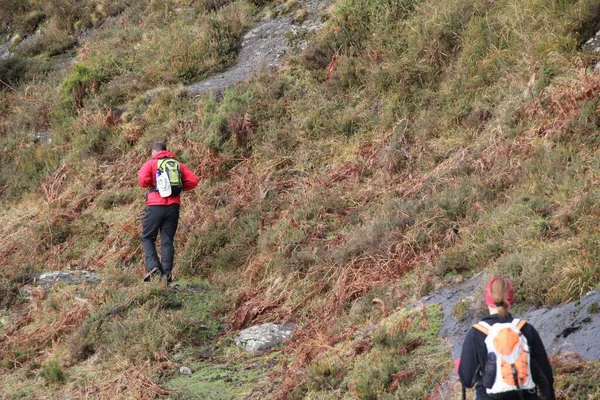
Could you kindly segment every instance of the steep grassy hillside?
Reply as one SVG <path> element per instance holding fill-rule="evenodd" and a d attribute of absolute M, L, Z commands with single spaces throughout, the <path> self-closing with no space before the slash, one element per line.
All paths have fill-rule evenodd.
<path fill-rule="evenodd" d="M 552 306 L 577 299 L 600 283 L 600 178 L 600 73 L 593 71 L 600 55 L 584 51 L 580 45 L 600 29 L 600 6 L 594 0 L 447 0 L 333 0 L 323 29 L 278 71 L 260 71 L 254 79 L 220 93 L 195 98 L 184 87 L 232 65 L 245 31 L 277 4 L 263 1 L 113 0 L 58 1 L 12 0 L 0 3 L 0 32 L 15 55 L 0 62 L 0 305 L 0 393 L 7 398 L 190 398 L 205 387 L 186 388 L 176 377 L 179 365 L 194 365 L 211 382 L 227 385 L 227 395 L 236 398 L 401 399 L 432 398 L 454 367 L 449 350 L 437 337 L 439 308 L 394 311 L 429 292 L 481 271 L 507 276 L 515 282 L 518 304 Z M 161 140 L 202 178 L 197 190 L 185 194 L 176 245 L 175 273 L 181 292 L 142 283 L 143 257 L 139 239 L 145 192 L 137 187 L 136 174 L 155 140 Z M 299 328 L 285 348 L 257 360 L 236 350 L 231 340 L 236 330 L 264 321 L 295 321 Z M 563 355 L 553 358 L 559 399 L 599 398 L 598 364 Z M 34 292 L 30 302 L 18 291 L 42 271 L 69 269 L 98 272 L 103 283 L 88 287 L 58 286 L 48 293 Z M 289 0 L 282 11 L 302 14 L 302 1 Z M 378 328 L 358 341 L 350 340 L 357 331 L 381 322 Z M 221 370 L 230 371 L 234 380 L 223 380 Z"/>

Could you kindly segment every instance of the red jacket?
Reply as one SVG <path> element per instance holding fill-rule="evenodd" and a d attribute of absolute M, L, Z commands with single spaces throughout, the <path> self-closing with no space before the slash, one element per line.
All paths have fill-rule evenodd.
<path fill-rule="evenodd" d="M 170 158 L 175 158 L 171 152 L 165 151 L 160 151 L 144 164 L 138 172 L 138 183 L 143 188 L 153 189 L 156 185 L 156 173 L 158 168 L 158 164 L 157 160 L 167 157 Z M 146 205 L 160 205 L 181 204 L 180 200 L 180 196 L 172 196 L 164 198 L 156 191 L 152 191 L 147 194 Z M 182 189 L 186 191 L 194 189 L 199 182 L 199 178 L 186 166 L 182 163 L 179 163 L 183 186 Z"/>

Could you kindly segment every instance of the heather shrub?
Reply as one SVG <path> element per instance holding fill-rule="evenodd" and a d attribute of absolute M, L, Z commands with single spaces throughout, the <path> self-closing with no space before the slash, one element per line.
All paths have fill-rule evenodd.
<path fill-rule="evenodd" d="M 212 150 L 220 152 L 228 151 L 234 154 L 243 151 L 250 138 L 249 136 L 252 132 L 253 126 L 252 118 L 250 114 L 250 106 L 253 101 L 253 92 L 247 92 L 238 94 L 233 90 L 225 90 L 222 100 L 218 101 L 214 95 L 210 95 L 205 101 L 203 107 L 203 111 L 201 115 L 201 124 L 206 130 L 206 135 L 203 140 L 205 145 Z"/>
<path fill-rule="evenodd" d="M 44 379 L 49 383 L 61 383 L 65 381 L 66 377 L 63 369 L 59 362 L 51 360 L 46 362 L 43 366 L 41 370 L 41 374 Z"/>

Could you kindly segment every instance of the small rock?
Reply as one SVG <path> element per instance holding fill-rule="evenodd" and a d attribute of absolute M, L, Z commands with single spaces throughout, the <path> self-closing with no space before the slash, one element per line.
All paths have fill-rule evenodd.
<path fill-rule="evenodd" d="M 181 366 L 179 370 L 180 374 L 187 376 L 191 376 L 192 375 L 192 371 L 189 367 Z"/>
<path fill-rule="evenodd" d="M 7 313 L 3 311 L 3 312 L 0 313 L 0 328 L 1 330 L 4 326 L 4 325 L 6 322 L 8 315 Z"/>
<path fill-rule="evenodd" d="M 582 47 L 587 50 L 595 52 L 600 52 L 600 31 L 599 31 L 585 43 Z"/>
<path fill-rule="evenodd" d="M 373 324 L 369 326 L 356 332 L 354 335 L 354 339 L 359 339 L 372 332 L 379 327 L 379 324 Z"/>
<path fill-rule="evenodd" d="M 12 54 L 10 50 L 10 42 L 0 45 L 0 60 L 2 60 L 10 58 Z"/>

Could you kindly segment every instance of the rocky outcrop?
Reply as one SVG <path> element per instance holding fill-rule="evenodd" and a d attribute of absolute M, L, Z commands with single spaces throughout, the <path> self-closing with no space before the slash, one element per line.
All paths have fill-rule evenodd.
<path fill-rule="evenodd" d="M 245 34 L 237 63 L 229 70 L 188 86 L 187 91 L 194 95 L 200 95 L 209 91 L 219 91 L 234 85 L 248 77 L 254 72 L 263 67 L 270 68 L 281 66 L 285 57 L 292 49 L 297 52 L 303 50 L 307 44 L 306 36 L 322 27 L 322 20 L 328 1 L 308 0 L 301 0 L 297 2 L 301 8 L 294 11 L 287 10 L 285 4 L 281 4 L 265 17 L 251 30 Z M 270 15 L 278 15 L 274 18 Z"/>
<path fill-rule="evenodd" d="M 577 353 L 587 360 L 596 360 L 600 358 L 600 348 L 597 344 L 598 333 L 600 328 L 600 291 L 596 290 L 587 294 L 580 300 L 550 309 L 543 308 L 512 312 L 515 317 L 525 319 L 537 329 L 549 354 L 559 353 L 564 351 Z M 484 308 L 483 297 L 484 287 L 489 277 L 481 273 L 455 286 L 445 288 L 433 294 L 424 297 L 421 302 L 425 304 L 438 304 L 442 307 L 443 315 L 443 321 L 439 336 L 447 341 L 452 348 L 452 353 L 454 358 L 460 357 L 464 338 L 471 325 L 477 322 Z M 431 399 L 437 400 L 450 400 L 456 398 L 455 391 L 460 389 L 457 375 L 452 371 L 448 379 L 440 385 L 439 389 Z"/>
<path fill-rule="evenodd" d="M 600 360 L 600 346 L 598 346 L 598 332 L 600 332 L 600 290 L 593 290 L 579 300 L 562 306 L 550 309 L 537 309 L 523 314 L 523 318 L 527 319 L 538 331 L 547 349 L 551 352 L 573 351 L 581 355 L 585 360 Z"/>
<path fill-rule="evenodd" d="M 566 351 L 571 351 L 580 354 L 584 359 L 591 360 L 600 359 L 600 347 L 596 345 L 598 334 L 600 330 L 600 291 L 596 290 L 587 294 L 580 300 L 549 309 L 544 308 L 513 312 L 515 317 L 525 319 L 537 329 L 548 352 L 555 353 Z M 444 315 L 440 336 L 447 339 L 452 347 L 454 357 L 459 357 L 462 347 L 462 342 L 470 326 L 476 322 L 481 313 L 477 311 L 480 307 L 483 296 L 483 289 L 489 277 L 479 274 L 456 286 L 445 288 L 436 293 L 423 298 L 422 302 L 426 304 L 440 304 Z"/>
<path fill-rule="evenodd" d="M 42 273 L 35 279 L 35 284 L 39 286 L 46 286 L 50 287 L 59 282 L 74 285 L 85 283 L 98 283 L 102 280 L 97 274 L 87 271 L 81 270 L 79 271 L 55 271 Z"/>
<path fill-rule="evenodd" d="M 478 289 L 484 285 L 482 274 L 479 274 L 457 285 L 444 288 L 435 293 L 422 298 L 421 302 L 425 304 L 440 304 L 443 314 L 443 320 L 439 336 L 448 340 L 452 347 L 454 358 L 459 357 L 462 346 L 462 342 L 469 328 L 476 320 L 475 310 L 477 306 L 475 299 L 481 297 L 482 290 L 478 293 Z M 463 311 L 457 314 L 457 310 Z"/>

